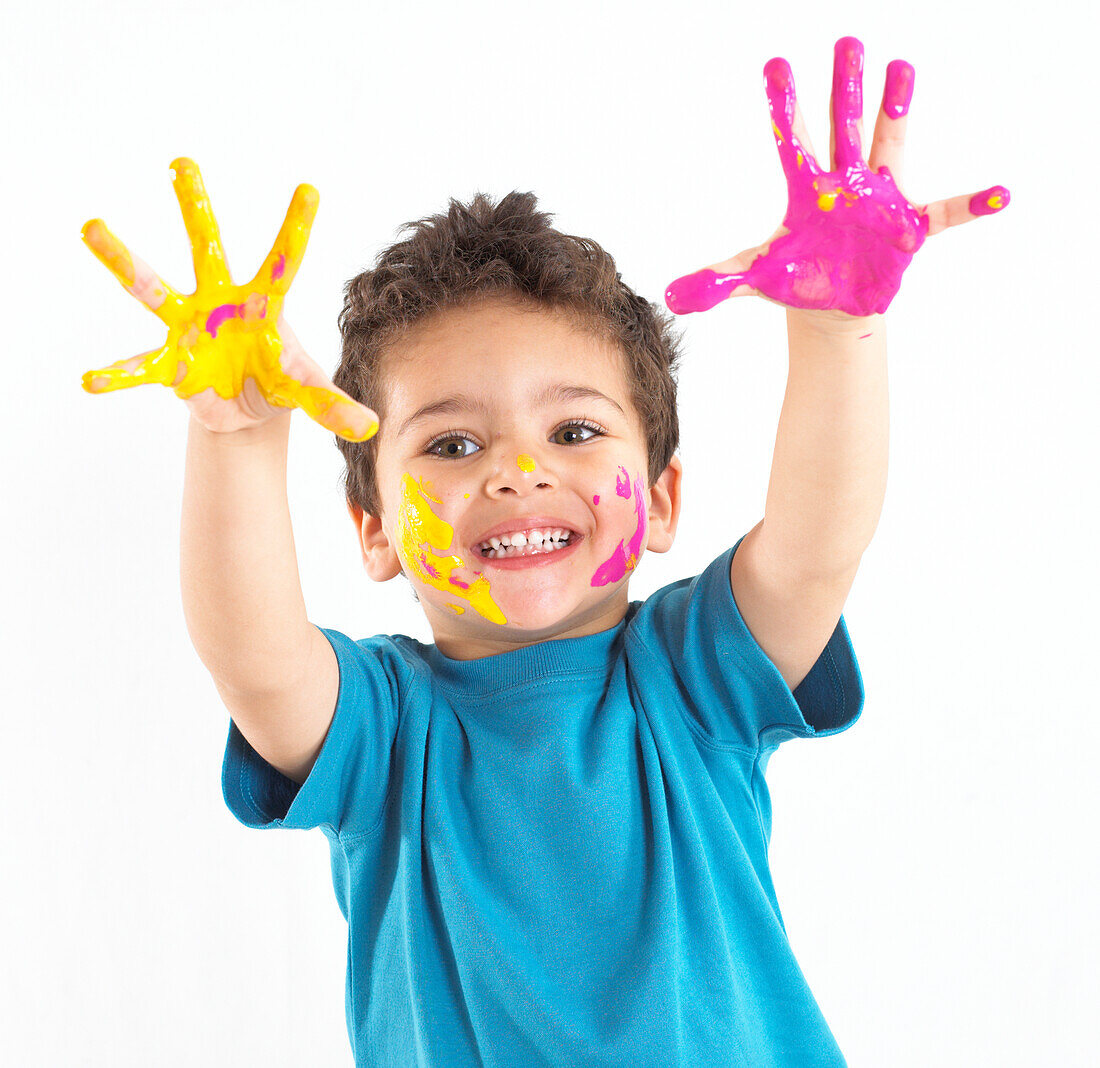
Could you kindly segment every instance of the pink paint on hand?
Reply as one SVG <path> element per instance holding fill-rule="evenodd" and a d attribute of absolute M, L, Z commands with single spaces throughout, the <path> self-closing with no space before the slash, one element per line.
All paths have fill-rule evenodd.
<path fill-rule="evenodd" d="M 283 277 L 285 270 L 285 257 L 281 253 L 278 258 L 272 266 L 271 275 L 272 281 L 277 280 Z"/>
<path fill-rule="evenodd" d="M 771 59 L 764 67 L 765 87 L 781 162 L 788 185 L 788 206 L 781 235 L 742 272 L 720 274 L 708 268 L 675 280 L 666 291 L 666 304 L 676 314 L 707 310 L 744 287 L 792 308 L 838 309 L 856 317 L 885 312 L 900 287 L 901 276 L 928 235 L 929 219 L 899 192 L 887 166 L 873 173 L 862 157 L 857 125 L 862 113 L 863 47 L 856 38 L 845 37 L 835 43 L 832 105 L 835 136 L 835 170 L 825 171 L 792 133 L 796 97 L 789 64 L 782 58 Z M 904 74 L 900 65 L 886 90 L 897 111 L 903 96 Z"/>
<path fill-rule="evenodd" d="M 598 567 L 590 582 L 591 586 L 603 586 L 621 580 L 627 572 L 635 568 L 640 557 L 647 529 L 647 517 L 644 499 L 644 486 L 640 477 L 634 480 L 633 488 L 637 523 L 635 531 L 626 546 L 621 540 L 612 555 Z M 630 497 L 630 489 L 620 496 Z"/>
<path fill-rule="evenodd" d="M 205 329 L 212 337 L 216 337 L 217 331 L 227 319 L 240 317 L 242 305 L 224 304 L 213 309 L 207 319 Z"/>
<path fill-rule="evenodd" d="M 730 297 L 739 285 L 745 285 L 747 276 L 742 274 L 720 274 L 709 269 L 705 269 L 678 279 L 671 284 L 665 294 L 666 304 L 676 315 L 708 310 Z"/>
<path fill-rule="evenodd" d="M 896 120 L 906 116 L 911 102 L 914 87 L 915 71 L 911 65 L 902 60 L 894 60 L 887 66 L 884 94 L 881 107 L 889 117 Z"/>
<path fill-rule="evenodd" d="M 1010 193 L 1004 186 L 995 186 L 973 196 L 968 205 L 968 209 L 972 215 L 980 216 L 993 214 L 1000 211 L 1010 203 Z"/>

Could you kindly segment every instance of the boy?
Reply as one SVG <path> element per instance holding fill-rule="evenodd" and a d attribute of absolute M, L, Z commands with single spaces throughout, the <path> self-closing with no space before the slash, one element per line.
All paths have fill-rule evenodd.
<path fill-rule="evenodd" d="M 762 271 L 783 236 L 806 239 L 792 211 L 770 243 L 673 286 L 668 299 L 676 307 L 708 287 L 787 298 L 791 365 L 763 521 L 699 574 L 630 603 L 628 581 L 644 552 L 671 548 L 681 505 L 674 375 L 677 352 L 666 317 L 624 285 L 599 245 L 554 231 L 530 194 L 511 194 L 495 205 L 483 196 L 422 222 L 346 287 L 342 362 L 331 383 L 279 318 L 279 368 L 267 377 L 241 362 L 231 394 L 187 384 L 193 369 L 240 352 L 265 314 L 274 320 L 303 250 L 310 206 L 294 210 L 258 277 L 269 287 L 203 308 L 194 364 L 137 360 L 89 376 L 88 389 L 117 388 L 127 376 L 173 383 L 191 406 L 181 552 L 184 605 L 193 642 L 232 716 L 223 772 L 225 802 L 248 827 L 321 828 L 330 842 L 334 888 L 350 929 L 346 1016 L 357 1065 L 839 1065 L 845 1063 L 791 952 L 767 867 L 771 809 L 763 773 L 782 740 L 840 732 L 859 717 L 864 689 L 840 611 L 881 510 L 886 475 L 887 399 L 883 317 L 839 311 L 858 289 L 852 257 L 837 267 L 818 249 L 818 276 L 797 273 L 793 294 L 771 286 Z M 358 641 L 309 623 L 298 582 L 284 481 L 291 402 L 342 436 L 348 504 L 370 578 L 406 577 L 425 611 L 435 644 L 385 634 Z M 199 285 L 222 270 L 216 227 L 193 163 L 177 161 L 177 189 L 192 231 Z M 781 153 L 809 151 L 787 71 L 771 67 L 768 86 Z M 121 261 L 109 235 L 90 233 L 89 242 L 141 300 L 160 309 L 168 291 L 141 261 Z M 948 226 L 956 201 L 913 210 L 918 230 L 895 244 L 912 254 L 926 233 Z M 883 103 L 870 162 L 898 164 L 900 128 Z M 833 90 L 844 123 L 838 157 L 859 130 Z M 837 43 L 837 70 L 852 67 L 853 44 Z"/>

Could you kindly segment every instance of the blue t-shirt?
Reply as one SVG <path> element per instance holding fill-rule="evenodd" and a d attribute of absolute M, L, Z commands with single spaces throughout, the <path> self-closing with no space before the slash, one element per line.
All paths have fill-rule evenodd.
<path fill-rule="evenodd" d="M 843 618 L 812 671 L 793 693 L 747 629 L 732 597 L 729 573 L 734 546 L 695 577 L 673 583 L 630 607 L 619 626 L 590 636 L 549 641 L 490 657 L 459 662 L 405 635 L 353 639 L 324 629 L 338 657 L 341 684 L 334 719 L 315 766 L 301 787 L 261 759 L 231 722 L 223 770 L 224 801 L 247 827 L 321 828 L 329 840 L 335 893 L 349 927 L 346 1020 L 357 1065 L 446 1068 L 716 1066 L 834 1066 L 846 1064 L 791 951 L 767 864 L 772 810 L 763 774 L 769 757 L 785 739 L 833 734 L 854 723 L 863 705 L 863 685 Z"/>

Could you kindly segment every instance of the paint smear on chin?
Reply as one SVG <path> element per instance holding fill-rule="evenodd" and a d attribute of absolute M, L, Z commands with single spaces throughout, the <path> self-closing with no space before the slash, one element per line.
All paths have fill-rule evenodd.
<path fill-rule="evenodd" d="M 635 502 L 636 528 L 628 543 L 620 542 L 611 556 L 598 567 L 591 580 L 591 586 L 604 586 L 621 580 L 636 567 L 642 551 L 647 529 L 647 516 L 644 497 L 644 485 L 640 475 L 633 481 L 633 494 Z M 626 498 L 631 496 L 629 477 L 625 468 L 619 467 L 622 474 L 616 481 L 616 491 L 619 496 Z"/>

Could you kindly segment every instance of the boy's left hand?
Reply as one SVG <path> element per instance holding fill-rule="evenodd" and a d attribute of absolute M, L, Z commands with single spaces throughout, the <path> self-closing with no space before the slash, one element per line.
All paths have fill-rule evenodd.
<path fill-rule="evenodd" d="M 789 63 L 780 57 L 766 63 L 764 73 L 774 132 L 788 186 L 788 208 L 782 224 L 766 242 L 720 263 L 674 280 L 666 291 L 666 305 L 677 314 L 707 310 L 731 296 L 756 295 L 788 307 L 829 310 L 839 319 L 885 312 L 900 286 L 901 276 L 928 235 L 1003 209 L 1010 201 L 1009 191 L 1001 186 L 916 207 L 900 191 L 902 152 L 915 71 L 908 63 L 895 59 L 887 68 L 885 87 L 868 162 L 861 157 L 863 44 L 851 36 L 836 41 L 831 109 L 831 170 L 822 172 L 813 152 L 797 102 Z"/>

